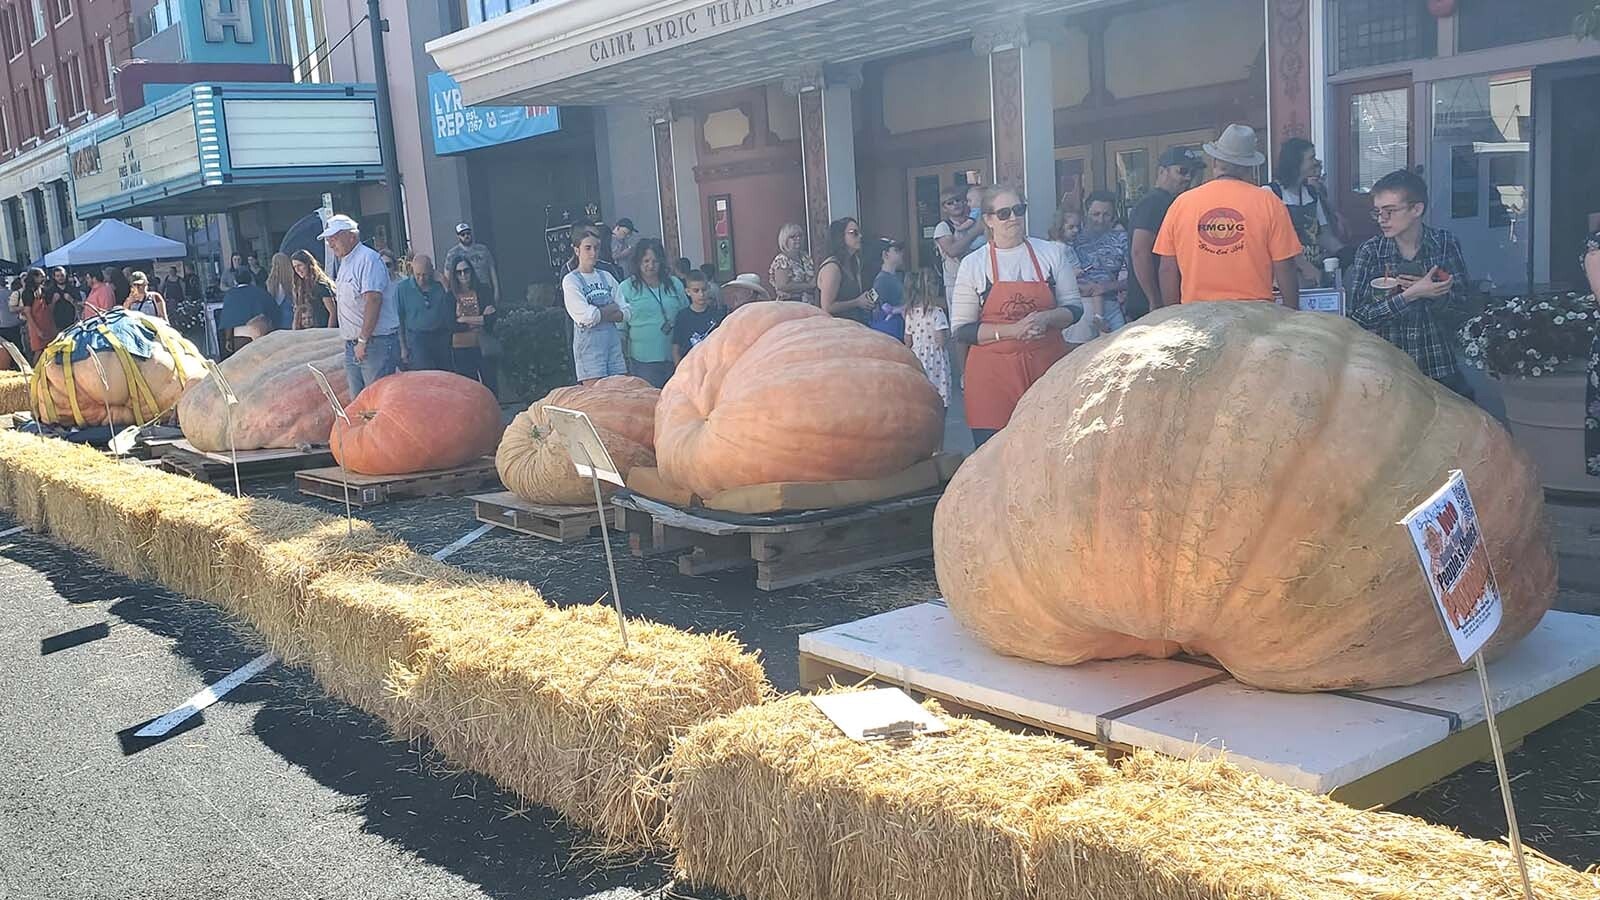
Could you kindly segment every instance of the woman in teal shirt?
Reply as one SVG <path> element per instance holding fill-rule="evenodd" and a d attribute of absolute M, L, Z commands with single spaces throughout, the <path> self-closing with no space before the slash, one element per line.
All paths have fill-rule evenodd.
<path fill-rule="evenodd" d="M 678 313 L 689 305 L 682 282 L 671 274 L 667 266 L 665 249 L 659 240 L 645 239 L 639 242 L 631 257 L 631 275 L 620 287 L 620 291 L 632 313 L 626 324 L 626 353 L 629 373 L 646 381 L 658 388 L 663 387 L 673 372 L 671 345 L 673 329 Z"/>

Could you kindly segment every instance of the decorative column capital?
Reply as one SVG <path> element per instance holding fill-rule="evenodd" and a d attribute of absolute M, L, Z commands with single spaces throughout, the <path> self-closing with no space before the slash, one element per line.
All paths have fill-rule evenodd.
<path fill-rule="evenodd" d="M 644 114 L 649 124 L 653 125 L 672 122 L 675 117 L 671 101 L 656 101 L 645 104 L 644 109 Z"/>
<path fill-rule="evenodd" d="M 782 83 L 784 91 L 792 96 L 815 90 L 821 90 L 828 87 L 846 87 L 852 91 L 860 90 L 863 84 L 861 63 L 848 63 L 846 64 L 812 64 L 795 71 L 784 78 Z"/>
<path fill-rule="evenodd" d="M 1018 15 L 986 20 L 973 27 L 972 50 L 977 56 L 987 56 L 995 52 L 1008 49 L 1019 49 L 1028 45 L 1032 32 L 1025 17 Z"/>

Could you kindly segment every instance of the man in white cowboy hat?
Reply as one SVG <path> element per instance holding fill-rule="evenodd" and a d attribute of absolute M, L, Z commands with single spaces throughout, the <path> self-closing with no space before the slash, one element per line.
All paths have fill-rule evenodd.
<path fill-rule="evenodd" d="M 1161 257 L 1159 276 L 1161 295 L 1167 303 L 1230 300 L 1272 301 L 1275 279 L 1287 308 L 1299 309 L 1299 285 L 1295 261 L 1302 247 L 1283 202 L 1255 185 L 1254 170 L 1266 160 L 1258 149 L 1255 131 L 1248 126 L 1230 123 L 1215 142 L 1204 143 L 1203 149 L 1210 162 L 1212 180 L 1180 195 L 1171 206 L 1155 241 L 1154 252 Z"/>
<path fill-rule="evenodd" d="M 766 301 L 773 300 L 774 296 L 757 274 L 745 273 L 722 285 L 721 290 L 722 303 L 731 311 L 746 303 L 757 301 Z"/>

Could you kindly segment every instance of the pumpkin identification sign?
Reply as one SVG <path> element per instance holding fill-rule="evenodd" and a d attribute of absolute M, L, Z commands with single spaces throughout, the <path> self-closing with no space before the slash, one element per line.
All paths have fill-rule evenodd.
<path fill-rule="evenodd" d="M 1501 596 L 1492 571 L 1476 513 L 1462 471 L 1453 470 L 1443 487 L 1402 519 L 1409 532 L 1445 628 L 1463 663 L 1469 662 L 1492 637 L 1500 625 L 1502 612 Z"/>

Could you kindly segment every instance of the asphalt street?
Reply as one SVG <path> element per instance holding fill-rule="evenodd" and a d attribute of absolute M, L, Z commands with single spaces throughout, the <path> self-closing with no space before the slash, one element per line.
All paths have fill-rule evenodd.
<path fill-rule="evenodd" d="M 361 900 L 380 898 L 581 898 L 623 900 L 668 896 L 670 872 L 661 861 L 600 859 L 585 848 L 586 836 L 471 773 L 450 773 L 422 747 L 391 739 L 373 717 L 326 697 L 305 671 L 274 664 L 159 743 L 131 738 L 131 732 L 262 653 L 249 628 L 208 606 L 119 577 L 27 531 L 0 540 L 0 838 L 0 897 L 4 900 L 86 900 L 138 898 L 347 898 Z"/>

